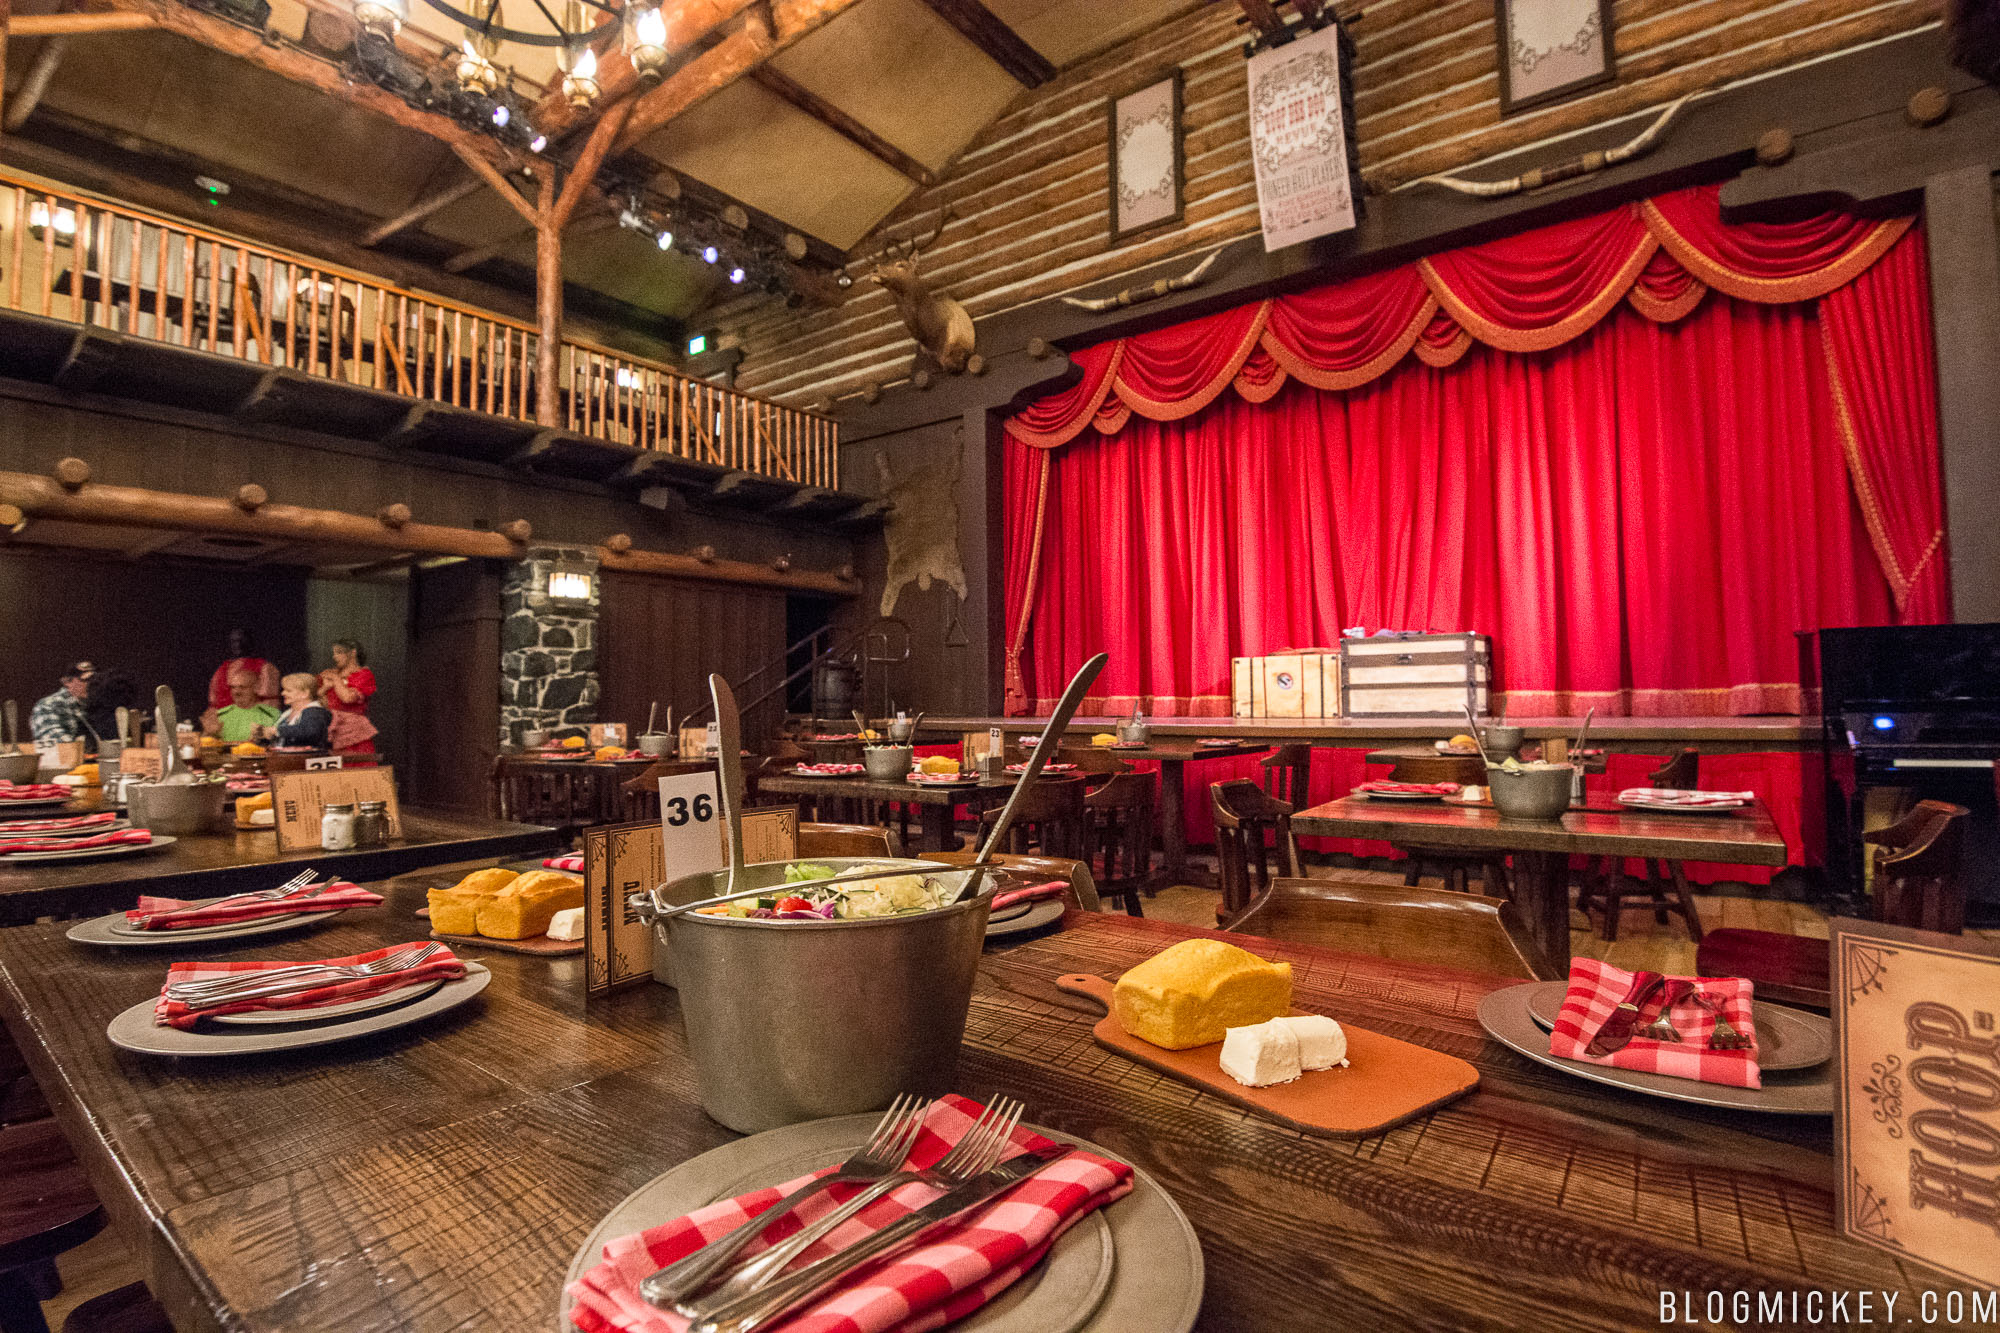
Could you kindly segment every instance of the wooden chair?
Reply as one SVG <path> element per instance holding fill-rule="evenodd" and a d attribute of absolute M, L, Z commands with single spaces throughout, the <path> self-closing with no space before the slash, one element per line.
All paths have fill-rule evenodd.
<path fill-rule="evenodd" d="M 1488 896 L 1511 897 L 1505 854 L 1420 843 L 1392 842 L 1391 847 L 1406 858 L 1404 886 L 1416 887 L 1427 867 L 1437 869 L 1447 889 L 1469 893 L 1472 874 L 1476 871 Z M 1486 785 L 1485 762 L 1481 756 L 1439 755 L 1409 756 L 1399 759 L 1392 769 L 1391 781 L 1418 783 L 1454 782 L 1462 786 Z"/>
<path fill-rule="evenodd" d="M 1089 816 L 1085 806 L 1086 784 L 1082 774 L 1060 774 L 1040 777 L 1022 794 L 1012 827 L 1008 831 L 1008 851 L 1019 853 L 1034 852 L 1067 859 L 1085 859 L 1088 847 Z M 981 814 L 982 829 L 997 823 L 1002 807 L 994 807 Z"/>
<path fill-rule="evenodd" d="M 1278 876 L 1300 875 L 1298 852 L 1291 825 L 1292 805 L 1267 795 L 1253 780 L 1238 779 L 1210 784 L 1210 803 L 1216 829 L 1218 874 L 1223 897 L 1217 911 L 1217 920 L 1226 920 L 1241 912 L 1274 878 L 1270 858 L 1275 852 Z"/>
<path fill-rule="evenodd" d="M 658 820 L 661 816 L 658 783 L 660 778 L 714 770 L 713 766 L 703 761 L 679 761 L 661 760 L 649 766 L 638 775 L 620 783 L 618 789 L 619 804 L 616 818 L 625 823 Z"/>
<path fill-rule="evenodd" d="M 1074 906 L 1083 911 L 1102 911 L 1102 902 L 1089 865 L 1081 860 L 1065 858 L 997 853 L 991 861 L 1011 872 L 1015 880 L 1022 884 L 1065 880 L 1069 883 Z M 976 849 L 926 854 L 923 859 L 957 865 L 970 865 L 976 856 Z"/>
<path fill-rule="evenodd" d="M 96 1235 L 105 1226 L 105 1215 L 53 1118 L 43 1118 L 0 1128 L 0 1333 L 48 1333 L 40 1303 L 62 1291 L 55 1265 L 56 1257 Z"/>
<path fill-rule="evenodd" d="M 1295 811 L 1310 803 L 1309 790 L 1312 747 L 1308 744 L 1296 743 L 1281 746 L 1260 762 L 1263 772 L 1262 787 L 1269 796 L 1291 805 Z"/>
<path fill-rule="evenodd" d="M 1656 923 L 1666 924 L 1669 912 L 1680 915 L 1692 941 L 1699 944 L 1704 938 L 1681 860 L 1652 859 L 1646 861 L 1647 881 L 1641 886 L 1623 873 L 1624 858 L 1600 857 L 1589 879 L 1579 890 L 1577 906 L 1587 915 L 1595 908 L 1604 914 L 1600 937 L 1609 942 L 1616 941 L 1625 900 L 1633 897 L 1652 906 Z M 1694 790 L 1699 784 L 1699 752 L 1691 746 L 1648 776 L 1653 787 L 1681 790 Z"/>
<path fill-rule="evenodd" d="M 166 1313 L 142 1282 L 135 1282 L 91 1298 L 74 1308 L 63 1322 L 61 1333 L 175 1333 Z"/>
<path fill-rule="evenodd" d="M 1963 933 L 1967 891 L 1960 877 L 1966 807 L 1935 800 L 1922 800 L 1898 823 L 1864 835 L 1863 841 L 1875 846 L 1873 888 L 1876 919 L 1886 923 L 1951 934 Z"/>
<path fill-rule="evenodd" d="M 803 859 L 858 857 L 899 858 L 903 856 L 902 844 L 894 829 L 869 825 L 803 822 L 798 826 L 797 855 Z"/>
<path fill-rule="evenodd" d="M 496 757 L 491 773 L 495 817 L 509 821 L 572 828 L 603 822 L 604 772 L 579 763 L 568 766 L 523 763 L 505 755 Z"/>
<path fill-rule="evenodd" d="M 1090 823 L 1088 857 L 1102 869 L 1098 882 L 1100 895 L 1121 898 L 1128 915 L 1142 917 L 1141 893 L 1150 887 L 1151 850 L 1155 835 L 1158 774 L 1129 772 L 1113 774 L 1102 786 L 1084 797 Z"/>
<path fill-rule="evenodd" d="M 1119 775 L 1132 773 L 1132 766 L 1106 747 L 1094 746 L 1080 746 L 1058 750 L 1055 761 L 1075 764 L 1085 778 L 1087 787 L 1095 788 Z"/>
<path fill-rule="evenodd" d="M 1510 901 L 1480 895 L 1327 879 L 1274 878 L 1260 895 L 1222 927 L 1227 931 L 1315 945 L 1405 962 L 1446 966 L 1473 972 L 1532 980 L 1555 980 L 1567 975 L 1540 950 Z"/>
<path fill-rule="evenodd" d="M 1946 933 L 1962 933 L 1965 891 L 1960 877 L 1965 806 L 1925 799 L 1897 823 L 1864 835 L 1863 840 L 1875 846 L 1873 888 L 1874 917 L 1884 922 Z M 1726 928 L 1708 933 L 1697 949 L 1696 964 L 1700 975 L 1748 977 L 1760 997 L 1826 1009 L 1830 1007 L 1831 944 L 1825 939 L 1748 929 Z"/>

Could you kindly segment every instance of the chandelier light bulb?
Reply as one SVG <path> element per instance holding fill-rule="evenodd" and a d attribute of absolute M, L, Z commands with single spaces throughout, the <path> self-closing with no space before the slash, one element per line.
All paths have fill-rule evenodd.
<path fill-rule="evenodd" d="M 597 75 L 597 56 L 595 50 L 587 46 L 573 59 L 562 81 L 562 92 L 571 106 L 580 109 L 588 106 L 600 95 L 601 85 Z"/>
<path fill-rule="evenodd" d="M 406 13 L 404 0 L 355 0 L 353 12 L 357 21 L 364 30 L 392 39 L 401 28 Z"/>
<path fill-rule="evenodd" d="M 489 95 L 498 87 L 499 75 L 490 58 L 475 46 L 471 37 L 467 35 L 462 42 L 462 52 L 455 69 L 455 75 L 461 86 L 468 91 Z"/>
<path fill-rule="evenodd" d="M 628 33 L 628 55 L 637 74 L 644 80 L 655 80 L 661 77 L 668 59 L 666 27 L 663 15 L 657 6 L 648 6 L 640 10 L 631 18 Z"/>

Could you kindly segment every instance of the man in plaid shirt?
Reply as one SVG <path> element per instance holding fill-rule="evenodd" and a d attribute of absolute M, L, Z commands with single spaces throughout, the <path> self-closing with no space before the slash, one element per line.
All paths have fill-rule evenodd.
<path fill-rule="evenodd" d="M 94 667 L 88 662 L 79 662 L 61 672 L 61 688 L 35 702 L 30 715 L 31 736 L 37 745 L 84 740 L 91 734 L 87 725 L 84 702 Z"/>

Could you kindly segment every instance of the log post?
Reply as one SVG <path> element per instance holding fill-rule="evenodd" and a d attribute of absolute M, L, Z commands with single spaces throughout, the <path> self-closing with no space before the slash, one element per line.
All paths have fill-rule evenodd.
<path fill-rule="evenodd" d="M 5 78 L 8 30 L 12 25 L 11 0 L 0 0 L 0 106 L 4 106 Z"/>
<path fill-rule="evenodd" d="M 540 174 L 536 219 L 537 322 L 538 327 L 536 423 L 548 429 L 559 426 L 559 401 L 557 384 L 563 305 L 561 229 L 557 222 L 557 195 L 554 171 L 545 165 Z"/>

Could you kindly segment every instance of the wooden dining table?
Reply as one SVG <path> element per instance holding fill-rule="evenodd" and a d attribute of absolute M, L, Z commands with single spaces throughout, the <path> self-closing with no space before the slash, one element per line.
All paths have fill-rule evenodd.
<path fill-rule="evenodd" d="M 1270 751 L 1272 744 L 1253 740 L 1208 744 L 1196 739 L 1157 739 L 1142 747 L 1111 747 L 1111 752 L 1124 761 L 1158 761 L 1160 777 L 1159 831 L 1162 861 L 1154 876 L 1159 885 L 1196 884 L 1213 887 L 1213 876 L 1189 864 L 1185 819 L 1187 764 L 1197 761 L 1241 757 Z M 1031 751 L 1023 746 L 1023 755 Z"/>
<path fill-rule="evenodd" d="M 1252 1333 L 1329 1329 L 1617 1330 L 1660 1326 L 1662 1292 L 1892 1290 L 1951 1285 L 1837 1234 L 1829 1121 L 1714 1110 L 1599 1086 L 1531 1062 L 1483 1035 L 1476 1005 L 1505 979 L 1074 910 L 1051 932 L 987 945 L 952 1088 L 972 1098 L 1021 1097 L 1029 1122 L 1091 1139 L 1151 1176 L 1189 1217 L 1202 1248 L 1206 1287 L 1196 1327 Z M 585 1000 L 582 960 L 467 950 L 495 974 L 486 992 L 460 1009 L 360 1043 L 261 1057 L 169 1061 L 121 1053 L 104 1038 L 110 1017 L 158 991 L 165 957 L 83 947 L 44 924 L 0 930 L 0 1010 L 142 1273 L 182 1333 L 493 1329 L 554 1330 L 562 1276 L 587 1235 L 631 1190 L 735 1136 L 701 1112 L 675 991 L 652 983 Z M 1226 938 L 1293 965 L 1297 1006 L 1469 1060 L 1482 1078 L 1475 1091 L 1389 1130 L 1356 1140 L 1311 1137 L 1095 1045 L 1095 1007 L 1055 987 L 1070 972 L 1114 977 L 1172 943 L 1202 934 Z M 419 937 L 413 913 L 432 874 L 389 882 L 383 907 L 349 912 L 300 933 L 244 943 L 231 956 L 307 960 Z M 1116 1264 L 1143 1277 L 1149 1255 L 1119 1252 Z"/>
<path fill-rule="evenodd" d="M 757 787 L 759 798 L 771 795 L 805 797 L 815 802 L 876 804 L 903 803 L 917 807 L 919 818 L 919 845 L 909 850 L 914 854 L 957 850 L 958 842 L 954 821 L 956 808 L 966 806 L 976 815 L 1007 800 L 1015 781 L 1011 778 L 984 778 L 973 784 L 945 786 L 917 784 L 906 780 L 874 781 L 861 774 L 849 777 L 818 777 L 785 770 L 758 777 Z"/>
<path fill-rule="evenodd" d="M 280 851 L 275 830 L 225 830 L 207 834 L 179 836 L 171 845 L 114 857 L 63 862 L 0 863 L 0 926 L 32 921 L 41 916 L 76 918 L 131 907 L 140 892 L 188 899 L 272 887 L 292 871 L 311 865 L 326 874 L 358 880 L 382 878 L 436 864 L 485 857 L 518 857 L 564 848 L 562 835 L 556 828 L 403 805 L 400 811 L 401 834 L 385 845 L 338 852 L 318 850 Z M 75 812 L 90 812 L 92 801 L 75 802 Z"/>
<path fill-rule="evenodd" d="M 1734 812 L 1650 813 L 1620 806 L 1610 797 L 1594 795 L 1553 821 L 1504 818 L 1492 805 L 1378 800 L 1357 792 L 1298 812 L 1291 818 L 1294 835 L 1374 839 L 1507 854 L 1513 856 L 1512 897 L 1530 932 L 1557 965 L 1566 968 L 1570 957 L 1569 857 L 1575 855 L 1691 860 L 1775 867 L 1787 864 L 1787 843 L 1760 800 Z"/>

